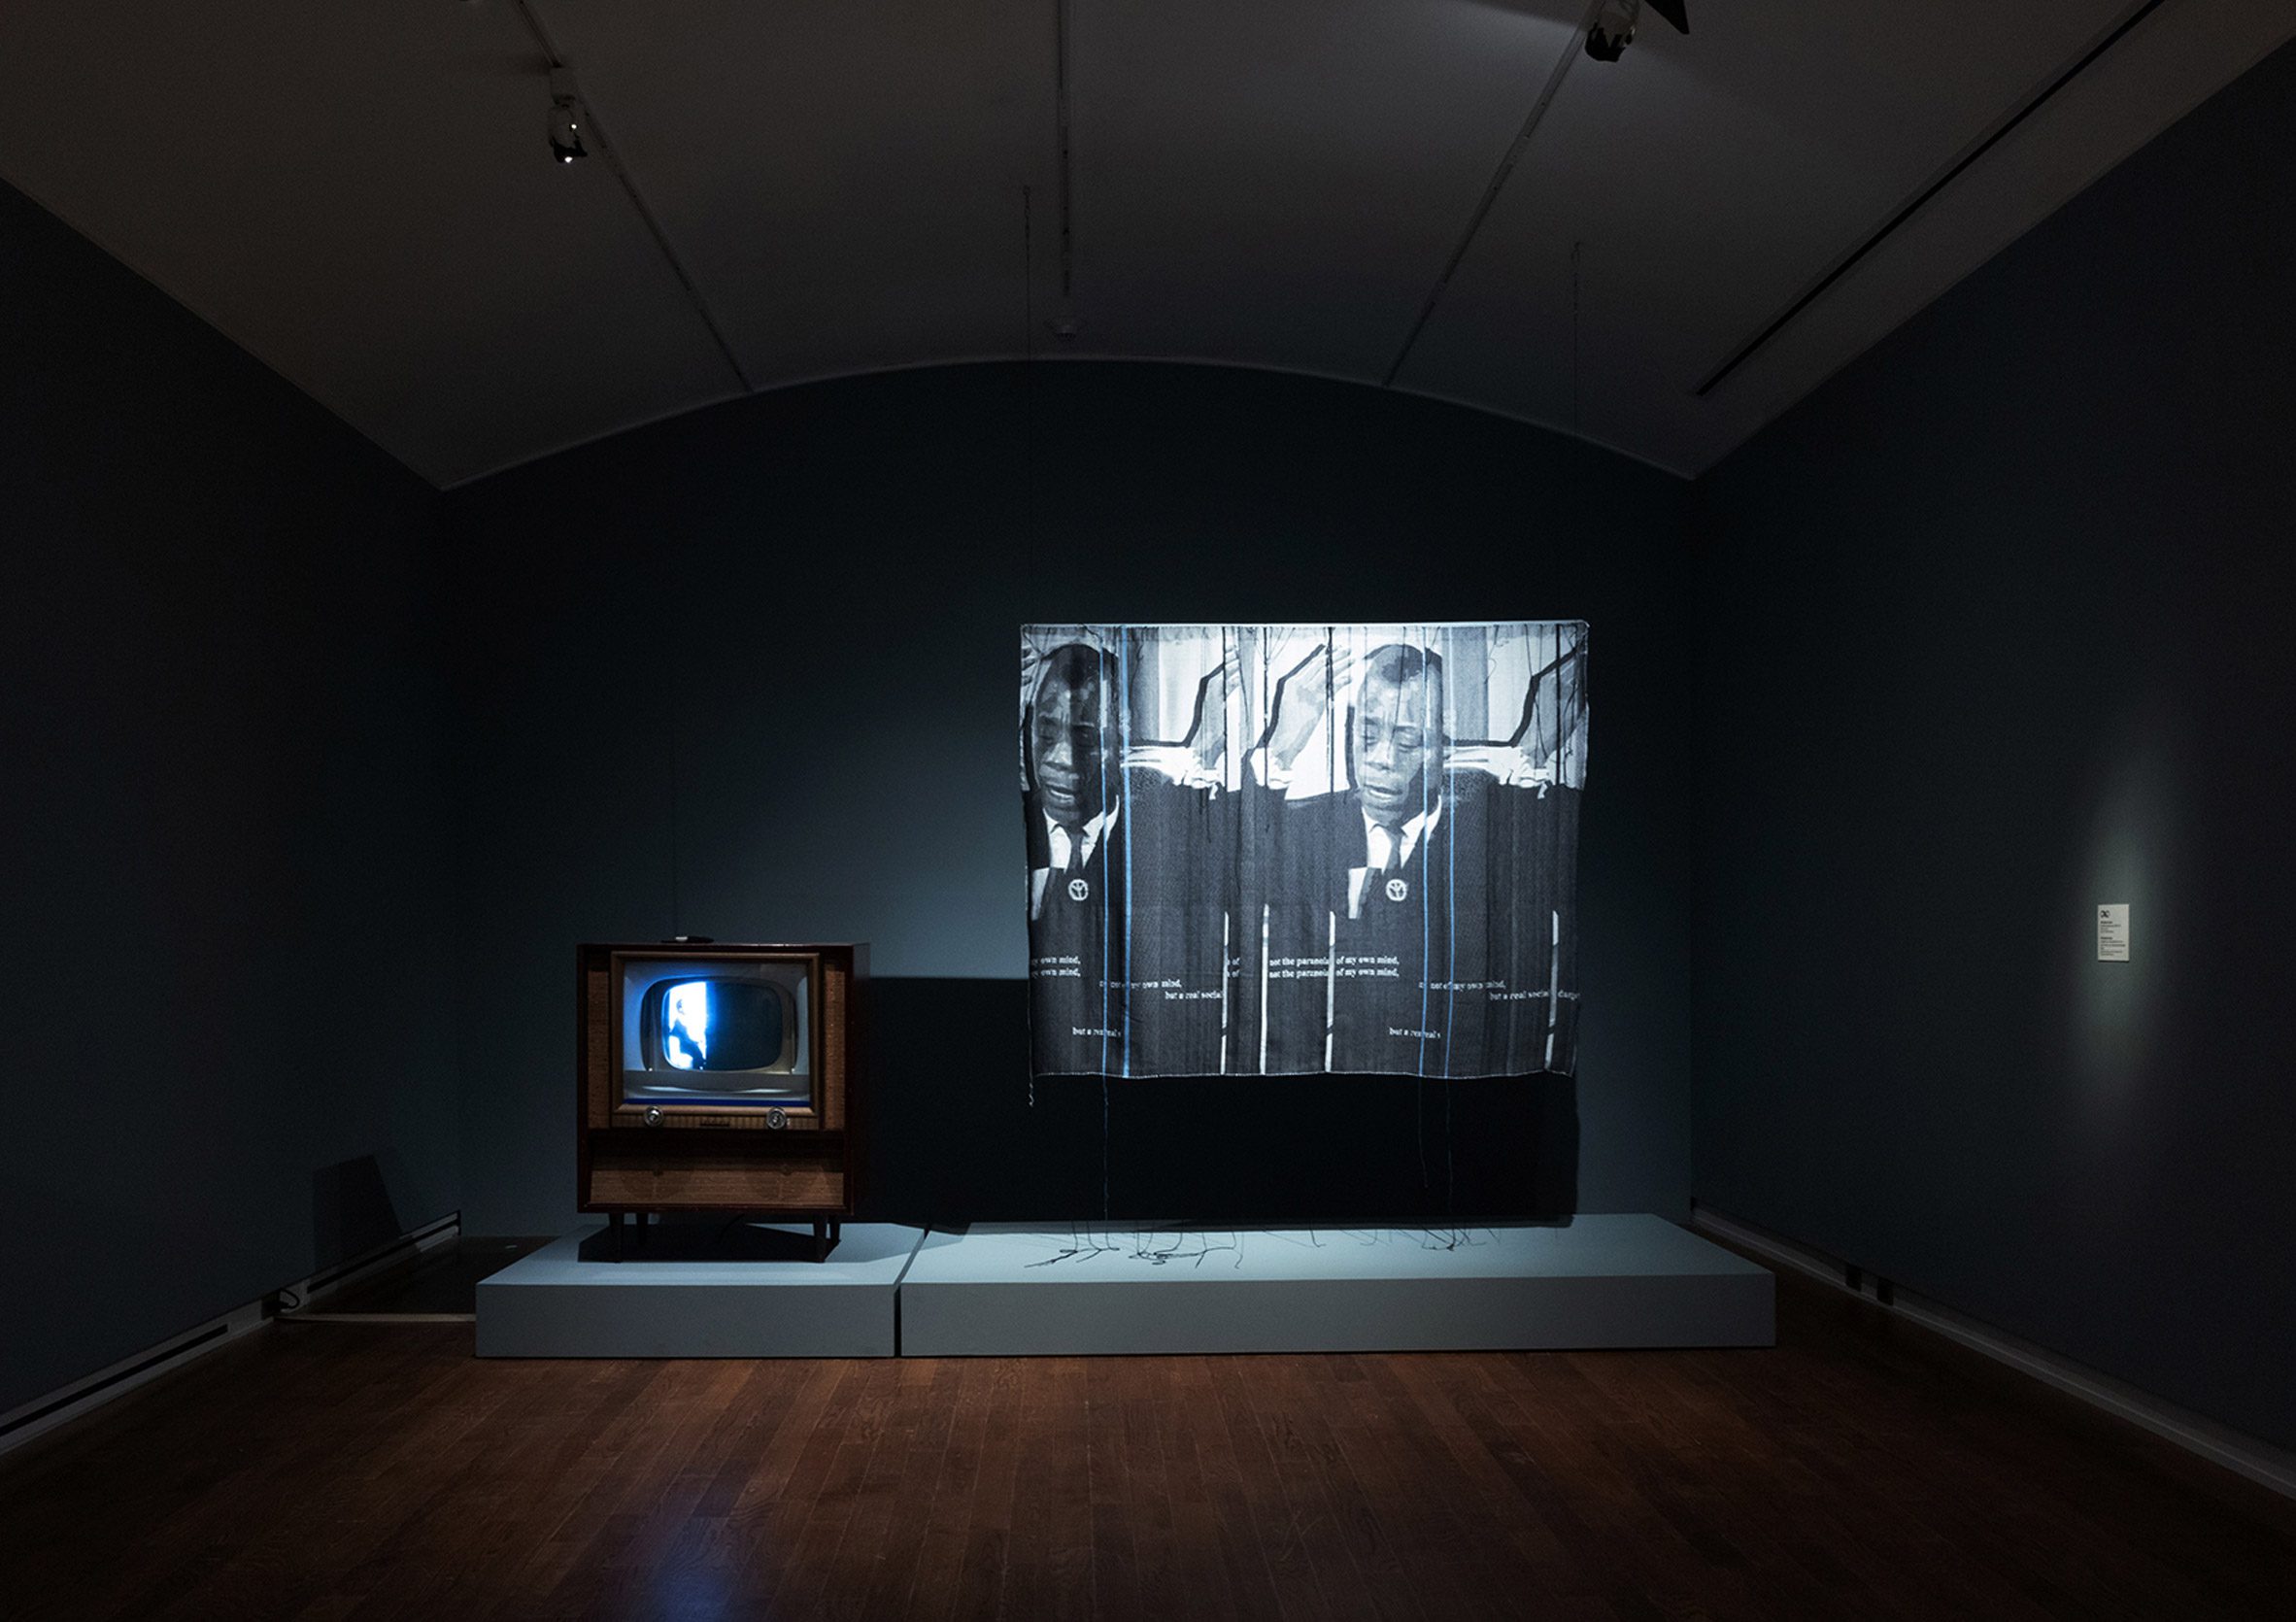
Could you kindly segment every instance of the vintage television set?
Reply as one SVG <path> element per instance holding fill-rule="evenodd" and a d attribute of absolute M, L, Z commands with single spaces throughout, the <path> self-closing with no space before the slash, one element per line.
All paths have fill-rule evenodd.
<path fill-rule="evenodd" d="M 736 944 L 682 939 L 649 944 L 585 944 L 578 948 L 578 1195 L 582 1212 L 609 1214 L 615 1256 L 622 1254 L 624 1217 L 658 1212 L 699 1209 L 814 1221 L 817 1258 L 826 1254 L 860 1197 L 865 1112 L 866 943 Z"/>

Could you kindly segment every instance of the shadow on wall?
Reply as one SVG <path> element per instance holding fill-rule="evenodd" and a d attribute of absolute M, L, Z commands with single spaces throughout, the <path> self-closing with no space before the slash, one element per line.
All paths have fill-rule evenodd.
<path fill-rule="evenodd" d="M 877 979 L 871 985 L 873 1096 L 864 1219 L 902 1222 L 1165 1220 L 1255 1225 L 1568 1219 L 1576 1209 L 1579 1129 L 1574 1079 L 1551 1075 L 1443 1081 L 1381 1075 L 1149 1079 L 1029 1076 L 1027 983 L 1021 980 Z"/>
<path fill-rule="evenodd" d="M 395 1240 L 405 1232 L 388 1192 L 385 1170 L 375 1156 L 367 1155 L 319 1168 L 313 1174 L 313 1252 L 315 1267 L 321 1271 Z"/>

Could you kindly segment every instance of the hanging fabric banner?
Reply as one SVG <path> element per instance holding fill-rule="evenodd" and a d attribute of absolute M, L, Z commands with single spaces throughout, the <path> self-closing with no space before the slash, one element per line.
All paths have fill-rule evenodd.
<path fill-rule="evenodd" d="M 1576 1016 L 1575 849 L 1587 745 L 1586 625 L 1578 621 L 1403 625 L 1048 625 L 1023 627 L 1019 757 L 1027 843 L 1032 1067 L 1036 1073 L 1137 1076 L 1376 1072 L 1460 1077 L 1572 1070 Z"/>

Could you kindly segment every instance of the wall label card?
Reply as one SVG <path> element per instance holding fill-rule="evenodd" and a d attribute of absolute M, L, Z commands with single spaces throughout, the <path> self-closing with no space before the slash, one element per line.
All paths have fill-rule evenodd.
<path fill-rule="evenodd" d="M 1019 703 L 1020 773 L 1027 853 L 1032 1070 L 1036 1073 L 1150 1076 L 1361 1072 L 1473 1077 L 1573 1069 L 1577 1006 L 1575 853 L 1587 750 L 1586 625 L 1576 621 L 1445 625 L 1048 625 L 1024 627 Z"/>
<path fill-rule="evenodd" d="M 2130 960 L 2130 903 L 2110 903 L 2098 906 L 2097 929 L 2097 959 L 2102 962 L 2124 962 Z"/>

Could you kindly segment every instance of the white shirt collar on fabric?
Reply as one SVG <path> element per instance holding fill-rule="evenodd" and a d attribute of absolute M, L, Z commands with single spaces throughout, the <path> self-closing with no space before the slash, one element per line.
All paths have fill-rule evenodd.
<path fill-rule="evenodd" d="M 1081 849 L 1076 859 L 1080 863 L 1093 856 L 1102 837 L 1118 816 L 1120 805 L 1111 805 L 1098 816 L 1082 825 L 1080 829 Z M 1070 835 L 1068 829 L 1046 815 L 1044 819 L 1047 830 L 1050 864 L 1055 869 L 1065 868 L 1069 863 Z"/>
<path fill-rule="evenodd" d="M 1392 854 L 1392 860 L 1383 861 L 1383 847 L 1389 836 L 1367 812 L 1363 813 L 1368 860 L 1367 865 L 1377 868 L 1396 866 L 1410 859 L 1421 836 L 1438 821 L 1441 809 L 1439 796 L 1428 810 L 1400 825 L 1401 850 Z"/>

